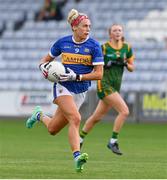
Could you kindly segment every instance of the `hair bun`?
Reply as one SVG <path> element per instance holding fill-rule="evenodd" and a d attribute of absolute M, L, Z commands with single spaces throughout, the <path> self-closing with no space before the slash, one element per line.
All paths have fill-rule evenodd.
<path fill-rule="evenodd" d="M 68 14 L 67 20 L 70 25 L 74 19 L 75 19 L 79 16 L 79 12 L 75 9 L 71 9 L 71 10 Z"/>

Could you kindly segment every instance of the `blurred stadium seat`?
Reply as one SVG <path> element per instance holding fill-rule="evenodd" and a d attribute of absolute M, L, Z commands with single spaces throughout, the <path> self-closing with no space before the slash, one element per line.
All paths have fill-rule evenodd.
<path fill-rule="evenodd" d="M 164 75 L 167 70 L 167 48 L 164 40 L 167 30 L 167 0 L 161 0 L 158 1 L 154 0 L 145 1 L 145 0 L 136 1 L 130 0 L 125 1 L 121 0 L 104 0 L 103 2 L 99 0 L 94 1 L 84 0 L 77 3 L 73 0 L 68 0 L 67 4 L 64 7 L 63 11 L 66 16 L 71 8 L 75 8 L 88 14 L 92 21 L 92 30 L 91 35 L 101 43 L 105 42 L 108 38 L 107 29 L 112 23 L 119 23 L 124 25 L 127 41 L 131 42 L 136 58 L 136 71 L 131 74 L 126 71 L 123 80 L 122 90 L 126 92 L 129 91 L 139 91 L 144 90 L 148 91 L 155 90 L 160 90 L 163 79 L 167 75 Z M 41 8 L 44 0 L 33 1 L 35 0 L 0 0 L 0 9 L 1 13 L 0 20 L 0 52 L 1 56 L 0 61 L 0 68 L 3 73 L 0 78 L 0 89 L 4 90 L 9 88 L 14 90 L 19 89 L 26 89 L 30 90 L 35 89 L 49 89 L 48 83 L 44 81 L 38 70 L 38 62 L 40 58 L 48 52 L 51 45 L 56 39 L 67 34 L 71 33 L 70 28 L 65 20 L 58 22 L 34 22 L 35 13 Z M 16 28 L 19 21 L 22 21 L 22 25 L 18 28 Z"/>

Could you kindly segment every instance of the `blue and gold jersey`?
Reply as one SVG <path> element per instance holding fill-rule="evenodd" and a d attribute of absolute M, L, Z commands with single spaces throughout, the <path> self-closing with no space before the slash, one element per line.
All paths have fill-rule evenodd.
<path fill-rule="evenodd" d="M 69 67 L 71 69 L 77 74 L 85 74 L 89 73 L 94 69 L 92 68 L 96 65 L 104 64 L 102 51 L 99 43 L 93 39 L 92 38 L 88 38 L 88 39 L 81 43 L 76 43 L 73 39 L 72 34 L 71 36 L 67 36 L 60 39 L 54 43 L 50 50 L 50 56 L 54 58 L 60 55 L 61 55 L 61 59 L 62 63 L 65 67 L 65 68 Z M 68 90 L 77 94 L 88 90 L 89 86 L 91 85 L 91 81 L 83 81 L 79 82 L 75 81 L 69 81 L 67 82 L 62 82 L 60 83 L 68 89 Z"/>

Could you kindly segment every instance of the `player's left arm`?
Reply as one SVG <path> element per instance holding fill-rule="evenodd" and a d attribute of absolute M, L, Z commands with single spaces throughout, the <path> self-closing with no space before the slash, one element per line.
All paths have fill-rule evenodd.
<path fill-rule="evenodd" d="M 103 73 L 103 65 L 96 65 L 91 73 L 85 74 L 76 74 L 72 69 L 68 68 L 67 69 L 68 73 L 61 74 L 59 78 L 59 82 L 72 81 L 77 81 L 92 80 L 98 80 L 102 79 Z"/>
<path fill-rule="evenodd" d="M 90 73 L 86 74 L 82 74 L 82 81 L 85 80 L 101 80 L 103 75 L 103 65 L 95 65 L 93 71 Z"/>
<path fill-rule="evenodd" d="M 131 45 L 128 44 L 128 50 L 127 57 L 127 61 L 126 59 L 127 65 L 126 66 L 128 71 L 131 72 L 133 72 L 135 68 L 134 63 L 134 58 L 135 60 L 133 53 L 131 46 Z"/>
<path fill-rule="evenodd" d="M 127 59 L 127 69 L 129 72 L 133 72 L 135 68 L 134 63 L 134 57 L 130 57 L 132 58 Z"/>

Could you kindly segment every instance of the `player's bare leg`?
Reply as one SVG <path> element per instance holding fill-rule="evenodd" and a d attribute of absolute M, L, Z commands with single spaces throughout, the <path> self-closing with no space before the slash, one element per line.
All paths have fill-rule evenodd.
<path fill-rule="evenodd" d="M 80 132 L 80 147 L 82 147 L 84 139 L 84 138 L 91 130 L 95 125 L 95 124 L 99 122 L 110 109 L 110 108 L 111 107 L 104 102 L 105 101 L 99 100 L 99 102 L 97 106 L 95 111 L 94 112 L 88 119 L 85 123 L 81 131 Z"/>
<path fill-rule="evenodd" d="M 69 124 L 69 130 L 68 134 L 69 142 L 71 146 L 71 150 L 72 150 L 75 162 L 75 168 L 77 172 L 81 172 L 83 170 L 83 166 L 87 161 L 88 157 L 87 153 L 83 153 L 83 154 L 80 153 L 79 134 L 79 129 L 81 117 L 78 111 L 75 103 L 72 96 L 59 96 L 55 101 L 55 103 L 59 106 L 56 112 L 52 118 L 49 117 L 43 114 L 41 109 L 40 106 L 35 107 L 35 109 L 31 117 L 27 120 L 26 125 L 28 128 L 32 128 L 35 122 L 40 121 L 44 123 L 48 130 L 50 134 L 54 135 L 58 133 L 61 129 L 65 127 L 65 125 Z M 69 106 L 70 103 L 70 108 Z"/>
<path fill-rule="evenodd" d="M 119 93 L 115 92 L 117 93 L 110 94 L 112 95 L 107 96 L 107 100 L 108 104 L 112 105 L 113 108 L 118 112 L 118 116 L 116 118 L 114 123 L 112 136 L 107 146 L 108 148 L 112 150 L 112 152 L 117 154 L 118 155 L 122 155 L 122 154 L 119 149 L 118 140 L 118 134 L 120 131 L 124 123 L 124 122 L 129 114 L 129 110 L 125 102 L 122 97 L 121 97 Z"/>
<path fill-rule="evenodd" d="M 68 131 L 69 142 L 71 146 L 71 150 L 73 151 L 73 154 L 75 162 L 75 168 L 77 172 L 81 172 L 83 169 L 84 164 L 87 162 L 88 157 L 87 153 L 80 153 L 79 136 L 79 130 L 81 117 L 79 112 L 78 111 L 75 103 L 73 100 L 72 96 L 61 96 L 55 100 L 56 104 L 58 104 L 60 108 L 62 113 L 67 120 L 68 120 L 69 124 L 69 133 Z M 70 108 L 69 106 L 70 103 Z"/>

